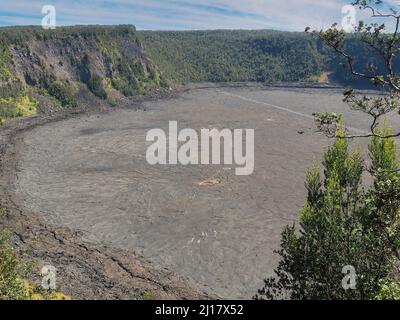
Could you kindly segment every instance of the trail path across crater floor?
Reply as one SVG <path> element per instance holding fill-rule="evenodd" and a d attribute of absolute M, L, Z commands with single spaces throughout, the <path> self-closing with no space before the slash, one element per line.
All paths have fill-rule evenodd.
<path fill-rule="evenodd" d="M 327 89 L 208 88 L 192 90 L 170 100 L 146 102 L 146 111 L 120 110 L 103 115 L 91 115 L 48 124 L 25 132 L 19 149 L 16 179 L 13 187 L 18 205 L 24 208 L 44 213 L 50 223 L 83 231 L 86 240 L 104 243 L 113 247 L 133 249 L 158 265 L 190 278 L 202 289 L 225 298 L 251 298 L 263 284 L 263 278 L 272 274 L 277 261 L 273 251 L 278 249 L 282 227 L 297 220 L 299 210 L 305 202 L 304 182 L 306 169 L 315 160 L 319 161 L 324 147 L 329 143 L 328 139 L 316 132 L 311 113 L 318 111 L 333 111 L 345 113 L 348 123 L 356 130 L 368 129 L 368 118 L 349 110 L 343 102 L 340 91 Z M 174 165 L 152 166 L 146 162 L 146 133 L 152 128 L 163 128 L 167 133 L 170 120 L 178 121 L 178 129 L 189 128 L 199 130 L 203 128 L 232 129 L 246 128 L 255 129 L 255 170 L 252 176 L 236 176 L 232 166 L 205 165 L 191 166 Z"/>

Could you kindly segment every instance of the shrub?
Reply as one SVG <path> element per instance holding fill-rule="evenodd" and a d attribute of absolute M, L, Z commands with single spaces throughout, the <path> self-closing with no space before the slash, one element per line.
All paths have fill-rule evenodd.
<path fill-rule="evenodd" d="M 67 83 L 60 81 L 54 81 L 48 86 L 47 90 L 50 95 L 54 97 L 61 103 L 62 107 L 66 107 L 65 108 L 69 107 L 74 108 L 72 107 L 77 107 L 77 102 L 74 96 L 73 92 L 71 88 Z"/>
<path fill-rule="evenodd" d="M 70 300 L 70 297 L 60 292 L 56 292 L 42 289 L 38 286 L 26 280 L 26 279 L 32 271 L 32 264 L 24 261 L 18 257 L 17 251 L 8 244 L 9 240 L 9 233 L 4 230 L 0 230 L 0 300 Z"/>
<path fill-rule="evenodd" d="M 9 245 L 7 243 L 9 236 L 4 230 L 0 230 L 0 300 L 16 300 L 27 299 L 29 298 L 23 279 L 27 273 L 27 265 L 22 262 L 13 248 Z"/>
<path fill-rule="evenodd" d="M 146 291 L 143 295 L 143 300 L 151 301 L 152 300 L 156 300 L 156 293 L 153 291 Z"/>
<path fill-rule="evenodd" d="M 265 280 L 265 285 L 255 298 L 268 299 L 284 298 L 297 299 L 350 299 L 399 298 L 400 285 L 395 278 L 400 261 L 398 250 L 400 242 L 400 177 L 396 141 L 392 138 L 380 138 L 392 135 L 392 131 L 386 128 L 376 129 L 377 136 L 373 138 L 369 146 L 371 166 L 368 170 L 372 176 L 374 184 L 368 190 L 364 190 L 362 183 L 362 176 L 365 166 L 357 148 L 350 154 L 348 142 L 344 137 L 344 130 L 342 126 L 338 132 L 336 142 L 324 153 L 324 180 L 321 179 L 319 166 L 314 165 L 308 172 L 306 182 L 308 194 L 306 203 L 300 214 L 300 229 L 288 225 L 282 233 L 281 248 L 278 252 L 281 260 L 275 272 L 276 276 Z M 343 286 L 344 275 L 343 268 L 348 266 L 354 267 L 356 284 L 355 288 L 347 290 Z"/>
<path fill-rule="evenodd" d="M 383 279 L 385 280 L 381 280 L 380 285 L 379 292 L 375 298 L 375 299 L 380 300 L 400 300 L 400 285 L 399 283 L 389 279 Z"/>
<path fill-rule="evenodd" d="M 17 98 L 10 97 L 5 99 L 6 98 L 0 98 L 0 123 L 2 123 L 6 120 L 11 118 L 23 116 L 30 116 L 36 114 L 37 110 L 38 102 L 34 99 L 26 95 L 22 95 Z"/>
<path fill-rule="evenodd" d="M 120 77 L 117 76 L 112 78 L 112 85 L 116 90 L 120 91 L 123 95 L 128 97 L 136 95 L 142 93 L 142 90 L 139 82 L 134 76 L 130 76 L 128 80 L 124 79 Z"/>
<path fill-rule="evenodd" d="M 103 85 L 103 82 L 101 77 L 97 76 L 93 76 L 86 84 L 89 89 L 93 94 L 102 99 L 107 99 L 107 93 Z"/>
<path fill-rule="evenodd" d="M 17 81 L 17 77 L 16 76 L 14 71 L 13 73 L 13 66 L 12 55 L 11 53 L 9 44 L 3 43 L 0 40 L 0 82 L 12 82 Z"/>
<path fill-rule="evenodd" d="M 14 82 L 12 83 L 8 83 L 1 86 L 0 87 L 0 97 L 3 98 L 11 98 L 9 97 L 15 98 L 21 95 L 22 90 L 23 92 L 23 87 L 21 83 L 19 82 Z"/>

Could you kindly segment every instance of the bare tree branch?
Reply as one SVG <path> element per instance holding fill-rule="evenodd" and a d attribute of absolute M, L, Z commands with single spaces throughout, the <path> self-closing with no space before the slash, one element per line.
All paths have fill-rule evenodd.
<path fill-rule="evenodd" d="M 371 12 L 371 18 L 380 18 L 389 19 L 394 21 L 394 31 L 391 33 L 385 33 L 385 25 L 373 23 L 367 25 L 361 20 L 353 35 L 349 35 L 343 30 L 339 29 L 336 23 L 326 30 L 315 31 L 311 32 L 318 37 L 328 46 L 333 49 L 336 54 L 344 59 L 351 74 L 356 77 L 366 79 L 370 81 L 386 95 L 383 97 L 369 97 L 365 95 L 360 98 L 355 94 L 353 90 L 346 90 L 344 101 L 349 104 L 352 109 L 364 112 L 371 117 L 370 133 L 355 135 L 347 135 L 343 137 L 348 139 L 377 137 L 383 139 L 400 137 L 400 132 L 385 136 L 377 133 L 381 118 L 391 112 L 400 109 L 400 75 L 396 73 L 394 65 L 396 56 L 400 51 L 398 45 L 400 41 L 400 14 L 391 7 L 389 13 L 383 12 L 379 9 L 374 7 L 372 4 L 380 4 L 381 0 L 355 0 L 352 5 L 358 6 L 361 10 L 366 10 Z M 357 70 L 354 57 L 346 49 L 346 41 L 355 40 L 360 41 L 376 52 L 381 59 L 385 70 L 384 74 L 379 74 L 379 71 L 371 71 L 375 66 L 368 67 L 368 71 Z M 315 114 L 319 130 L 324 132 L 329 136 L 336 136 L 336 130 L 341 117 L 331 113 L 325 114 Z M 307 27 L 306 32 L 310 31 Z"/>

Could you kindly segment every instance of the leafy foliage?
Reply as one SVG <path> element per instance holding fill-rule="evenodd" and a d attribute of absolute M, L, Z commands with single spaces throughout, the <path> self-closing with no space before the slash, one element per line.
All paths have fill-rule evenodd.
<path fill-rule="evenodd" d="M 102 99 L 106 99 L 107 97 L 107 93 L 104 88 L 103 85 L 101 77 L 97 76 L 94 76 L 86 83 L 89 89 L 93 94 Z"/>
<path fill-rule="evenodd" d="M 399 282 L 396 282 L 392 280 L 385 279 L 380 282 L 380 285 L 379 292 L 375 298 L 375 299 L 380 300 L 400 300 L 400 286 Z"/>
<path fill-rule="evenodd" d="M 9 244 L 10 240 L 10 234 L 7 230 L 0 228 L 0 300 L 70 300 L 71 298 L 63 293 L 50 290 L 45 290 L 34 284 L 26 279 L 32 274 L 33 268 L 33 264 L 25 259 L 20 258 L 18 252 Z M 8 210 L 0 207 L 0 219 L 6 218 Z"/>
<path fill-rule="evenodd" d="M 174 31 L 150 32 L 139 32 L 147 54 L 159 67 L 165 77 L 169 80 L 176 83 L 207 81 L 216 82 L 253 81 L 271 82 L 276 81 L 307 81 L 311 76 L 320 75 L 325 69 L 326 56 L 321 52 L 322 48 L 319 42 L 304 34 L 272 31 L 225 31 L 192 31 L 178 32 Z"/>
<path fill-rule="evenodd" d="M 150 57 L 159 67 L 165 77 L 172 82 L 181 83 L 205 81 L 216 82 L 250 81 L 269 82 L 333 81 L 341 84 L 368 85 L 369 82 L 352 77 L 351 72 L 343 66 L 344 60 L 333 52 L 323 45 L 323 40 L 311 37 L 304 33 L 284 32 L 269 30 L 221 30 L 217 31 L 152 31 L 138 32 L 146 51 Z M 343 34 L 343 45 L 352 53 L 357 53 L 354 63 L 359 67 L 371 68 L 372 66 L 383 72 L 386 66 L 382 63 L 378 64 L 379 55 L 359 38 Z"/>
<path fill-rule="evenodd" d="M 48 86 L 47 90 L 49 94 L 57 99 L 61 103 L 62 107 L 68 108 L 69 107 L 75 107 L 77 106 L 77 102 L 75 98 L 71 87 L 67 82 L 63 81 L 54 81 Z"/>
<path fill-rule="evenodd" d="M 371 165 L 369 171 L 373 178 L 373 185 L 366 191 L 361 184 L 365 165 L 357 148 L 350 152 L 342 123 L 338 130 L 336 141 L 325 153 L 323 162 L 324 178 L 322 182 L 320 174 L 320 168 L 316 165 L 310 168 L 307 174 L 306 186 L 308 193 L 307 201 L 300 213 L 300 229 L 293 226 L 286 227 L 282 234 L 281 248 L 278 252 L 281 258 L 279 265 L 275 272 L 276 276 L 265 280 L 265 286 L 259 292 L 258 299 L 288 298 L 293 299 L 371 299 L 377 297 L 386 298 L 389 292 L 397 295 L 398 283 L 394 278 L 397 273 L 399 264 L 400 224 L 400 174 L 398 173 L 397 146 L 393 138 L 374 137 L 369 145 Z M 355 267 L 357 284 L 355 290 L 345 290 L 342 285 L 343 276 L 342 269 L 346 266 Z M 379 128 L 382 134 L 391 133 L 389 128 Z"/>
<path fill-rule="evenodd" d="M 29 299 L 24 285 L 23 279 L 26 275 L 28 270 L 27 265 L 21 262 L 13 248 L 7 244 L 8 234 L 4 230 L 0 230 L 0 300 L 14 300 Z"/>
<path fill-rule="evenodd" d="M 33 39 L 40 40 L 46 40 L 50 38 L 61 38 L 82 36 L 85 39 L 101 36 L 114 37 L 118 37 L 121 35 L 131 35 L 135 36 L 136 30 L 134 26 L 130 25 L 120 25 L 114 26 L 106 25 L 102 26 L 100 25 L 84 26 L 78 25 L 76 26 L 60 27 L 50 30 L 45 30 L 39 26 L 32 26 L 26 27 L 22 26 L 2 27 L 0 29 L 0 38 L 4 43 L 21 45 Z"/>
<path fill-rule="evenodd" d="M 10 98 L 0 98 L 0 124 L 2 124 L 5 120 L 16 117 L 25 116 L 30 116 L 36 114 L 37 110 L 38 102 L 34 99 L 27 95 L 21 95 L 16 98 L 8 97 Z"/>
<path fill-rule="evenodd" d="M 337 137 L 335 143 L 325 152 L 323 164 L 325 180 L 321 181 L 319 168 L 315 166 L 311 168 L 307 175 L 306 187 L 308 191 L 307 201 L 301 213 L 299 230 L 294 226 L 286 228 L 282 234 L 281 250 L 277 253 L 282 257 L 274 277 L 268 278 L 256 298 L 333 299 L 399 299 L 400 235 L 400 179 L 397 146 L 394 138 L 400 136 L 387 127 L 386 119 L 382 124 L 381 119 L 399 107 L 400 80 L 399 71 L 398 44 L 400 40 L 400 13 L 392 7 L 386 12 L 381 12 L 381 0 L 357 0 L 353 3 L 361 9 L 369 11 L 373 18 L 392 19 L 394 23 L 394 30 L 392 34 L 385 33 L 385 25 L 376 23 L 365 24 L 362 20 L 355 28 L 355 34 L 349 35 L 335 24 L 330 28 L 312 32 L 338 55 L 336 63 L 343 62 L 351 75 L 360 80 L 369 82 L 382 91 L 382 96 L 359 94 L 349 87 L 344 93 L 344 101 L 348 103 L 352 109 L 366 113 L 372 118 L 370 133 L 357 136 L 348 136 L 343 124 L 342 117 L 333 113 L 315 114 L 319 129 L 329 135 Z M 374 183 L 365 191 L 362 181 L 364 164 L 357 150 L 350 154 L 348 150 L 348 138 L 372 137 L 369 147 L 370 166 L 368 171 Z M 356 269 L 357 281 L 356 287 L 350 290 L 343 285 L 343 269 L 346 265 Z"/>
<path fill-rule="evenodd" d="M 2 38 L 0 41 L 0 83 L 4 83 L 4 82 L 8 83 L 16 80 L 15 75 L 12 70 L 13 62 L 12 57 L 9 46 Z"/>

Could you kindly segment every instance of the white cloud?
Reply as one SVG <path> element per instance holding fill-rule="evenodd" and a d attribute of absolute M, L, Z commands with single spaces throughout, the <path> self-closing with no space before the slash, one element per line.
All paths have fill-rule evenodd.
<path fill-rule="evenodd" d="M 336 21 L 341 22 L 341 7 L 349 1 L 337 0 L 113 0 L 23 0 L 16 0 L 12 2 L 8 0 L 0 0 L 0 22 L 8 24 L 40 24 L 41 18 L 40 12 L 43 5 L 52 4 L 57 8 L 58 24 L 116 24 L 127 23 L 136 25 L 140 29 L 219 29 L 223 28 L 248 29 L 274 29 L 303 31 L 306 26 L 320 27 L 327 26 Z"/>

